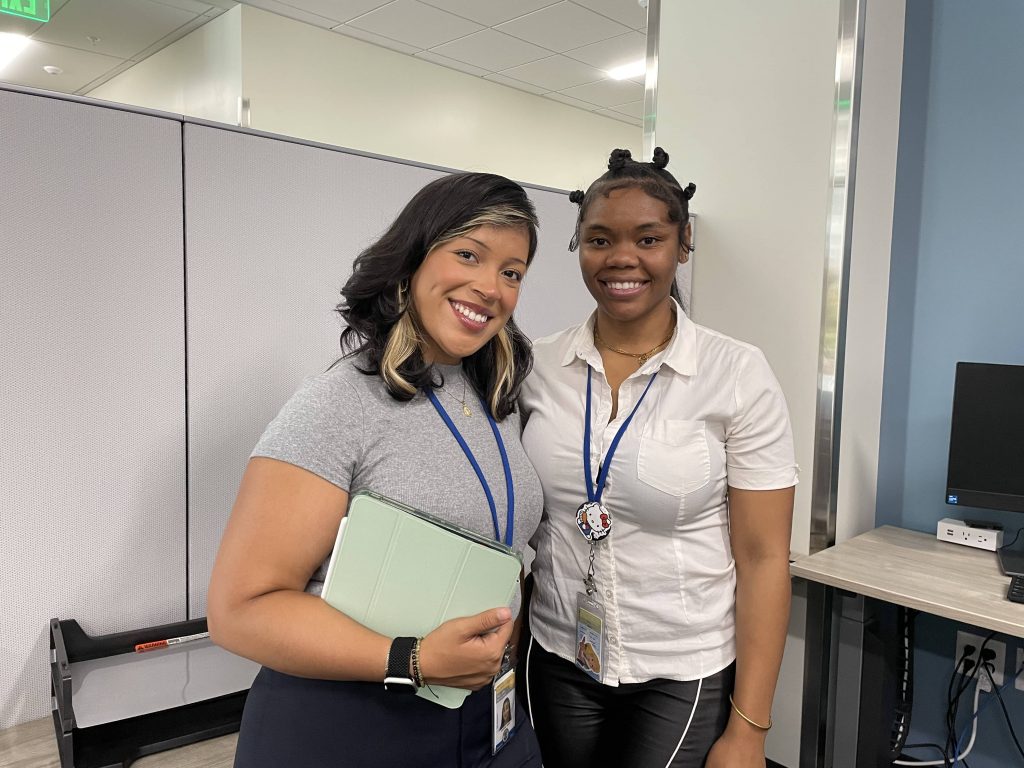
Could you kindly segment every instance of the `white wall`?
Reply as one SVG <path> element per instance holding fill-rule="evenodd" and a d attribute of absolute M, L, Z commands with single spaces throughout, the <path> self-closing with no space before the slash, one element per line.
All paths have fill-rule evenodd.
<path fill-rule="evenodd" d="M 447 167 L 500 173 L 520 181 L 566 189 L 584 186 L 603 171 L 611 148 L 628 148 L 638 156 L 642 143 L 642 129 L 335 33 L 254 8 L 242 6 L 243 92 L 250 101 L 252 128 Z"/>
<path fill-rule="evenodd" d="M 656 140 L 671 156 L 670 168 L 683 183 L 692 180 L 698 185 L 692 208 L 698 215 L 697 251 L 693 268 L 694 320 L 762 348 L 781 382 L 789 404 L 801 473 L 792 546 L 794 552 L 808 551 L 822 287 L 825 261 L 834 78 L 839 0 L 781 0 L 768 4 L 754 4 L 740 0 L 721 0 L 715 3 L 662 2 Z"/>
<path fill-rule="evenodd" d="M 121 74 L 89 92 L 89 97 L 117 102 L 233 124 L 237 123 L 237 103 L 242 91 L 241 52 L 241 6 L 236 6 Z"/>
<path fill-rule="evenodd" d="M 790 408 L 801 478 L 797 491 L 792 551 L 808 552 L 811 491 L 826 236 L 839 0 L 779 0 L 769 3 L 729 0 L 707 3 L 666 0 L 661 3 L 656 142 L 671 154 L 670 170 L 684 183 L 692 180 L 698 185 L 692 208 L 699 215 L 693 273 L 694 320 L 762 348 L 781 382 Z M 778 723 L 768 738 L 768 757 L 791 768 L 799 765 L 800 711 L 803 681 L 803 601 L 796 600 L 772 719 Z"/>

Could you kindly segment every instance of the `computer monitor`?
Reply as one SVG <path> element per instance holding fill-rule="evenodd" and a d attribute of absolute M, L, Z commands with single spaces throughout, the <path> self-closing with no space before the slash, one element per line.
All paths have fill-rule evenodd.
<path fill-rule="evenodd" d="M 953 400 L 946 494 L 946 504 L 1010 511 L 1024 512 L 1024 365 L 1011 365 L 959 362 L 957 366 Z M 1024 552 L 1016 547 L 999 550 L 1000 564 L 1006 574 L 1024 574 Z"/>

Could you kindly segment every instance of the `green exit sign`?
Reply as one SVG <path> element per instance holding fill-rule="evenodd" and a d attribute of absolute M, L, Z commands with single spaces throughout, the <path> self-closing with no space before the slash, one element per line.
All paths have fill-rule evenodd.
<path fill-rule="evenodd" d="M 35 20 L 43 22 L 48 22 L 50 18 L 50 4 L 49 0 L 0 0 L 0 14 L 6 14 Z"/>

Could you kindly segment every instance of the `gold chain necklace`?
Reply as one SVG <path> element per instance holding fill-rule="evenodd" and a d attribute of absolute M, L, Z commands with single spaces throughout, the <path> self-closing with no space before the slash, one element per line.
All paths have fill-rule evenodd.
<path fill-rule="evenodd" d="M 594 337 L 595 345 L 602 346 L 609 350 L 618 354 L 635 358 L 641 366 L 660 349 L 670 341 L 674 333 L 674 329 L 665 339 L 646 352 L 640 353 L 631 352 L 611 346 L 600 337 L 595 322 L 594 331 Z"/>
<path fill-rule="evenodd" d="M 446 386 L 440 389 L 442 392 L 446 394 L 461 405 L 464 416 L 469 417 L 473 414 L 472 413 L 466 402 L 467 389 L 465 377 L 461 377 L 463 382 L 463 394 L 461 399 L 448 391 Z"/>

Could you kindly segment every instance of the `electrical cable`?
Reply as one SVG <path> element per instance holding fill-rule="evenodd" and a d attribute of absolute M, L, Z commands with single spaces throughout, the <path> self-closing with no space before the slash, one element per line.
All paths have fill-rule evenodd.
<path fill-rule="evenodd" d="M 963 664 L 962 679 L 958 681 L 957 677 L 959 664 L 951 676 L 948 691 L 946 718 L 946 740 L 945 755 L 947 768 L 955 764 L 955 757 L 959 751 L 957 747 L 956 722 L 958 718 L 960 698 L 972 682 L 976 679 L 978 668 L 971 658 L 976 649 L 971 645 L 965 645 L 960 662 Z"/>
<path fill-rule="evenodd" d="M 896 671 L 899 689 L 895 706 L 895 717 L 890 742 L 889 760 L 895 760 L 901 755 L 909 734 L 913 707 L 915 624 L 918 612 L 912 609 L 901 607 L 898 614 L 898 631 L 901 638 L 901 651 L 899 667 Z"/>
<path fill-rule="evenodd" d="M 977 723 L 979 717 L 992 702 L 995 697 L 991 697 L 987 702 L 979 708 L 975 704 L 975 711 L 972 717 L 973 722 L 971 738 L 967 748 L 958 760 L 967 755 L 973 746 L 976 734 Z M 998 690 L 1000 693 L 1013 683 L 1013 682 L 1024 668 L 1018 672 L 1018 673 L 1004 683 Z M 958 739 L 958 743 L 963 740 L 965 733 L 961 733 L 960 739 Z M 980 688 L 976 688 L 976 701 L 977 699 L 977 692 Z M 965 732 L 967 727 L 965 723 L 964 730 Z"/>
<path fill-rule="evenodd" d="M 945 754 L 945 750 L 939 745 L 935 743 L 927 742 L 921 742 L 923 743 L 907 744 L 904 747 L 909 749 L 914 748 L 933 748 L 937 750 L 941 753 Z"/>
<path fill-rule="evenodd" d="M 968 755 L 975 741 L 977 730 L 977 716 L 979 712 L 979 702 L 981 691 L 980 685 L 975 685 L 972 720 L 973 726 L 970 740 L 967 747 L 962 754 L 957 755 L 952 759 L 954 765 Z M 944 755 L 944 759 L 935 761 L 925 761 L 899 760 L 893 761 L 893 765 L 920 766 L 948 766 L 950 759 L 947 752 L 943 749 Z"/>
<path fill-rule="evenodd" d="M 1011 546 L 1016 542 L 1020 535 L 1023 530 L 1024 532 L 1024 525 L 1018 529 L 1013 539 L 1008 543 L 1004 544 L 998 548 L 1000 550 L 1005 549 Z"/>
<path fill-rule="evenodd" d="M 979 677 L 981 663 L 972 663 L 971 675 L 961 683 L 947 713 L 947 758 L 952 760 L 951 765 L 955 767 L 959 761 L 958 757 L 949 758 L 950 753 L 955 756 L 960 752 L 959 745 L 963 739 L 957 737 L 956 724 L 959 714 L 959 702 L 962 695 L 970 685 L 971 681 L 976 681 L 980 688 L 981 679 Z M 995 637 L 996 632 L 992 631 L 984 638 L 978 651 L 978 657 L 979 661 L 984 658 L 987 645 Z M 974 716 L 977 717 L 977 703 L 975 703 Z M 973 648 L 965 646 L 964 653 L 970 648 L 973 656 Z"/>
<path fill-rule="evenodd" d="M 992 664 L 986 663 L 984 667 L 1001 708 L 1012 738 L 1019 753 L 1024 757 L 1024 749 L 1018 739 L 1009 714 L 1001 693 L 1002 689 L 1019 676 L 1024 669 L 1023 667 L 1007 682 L 1002 686 L 996 687 L 992 674 Z"/>

